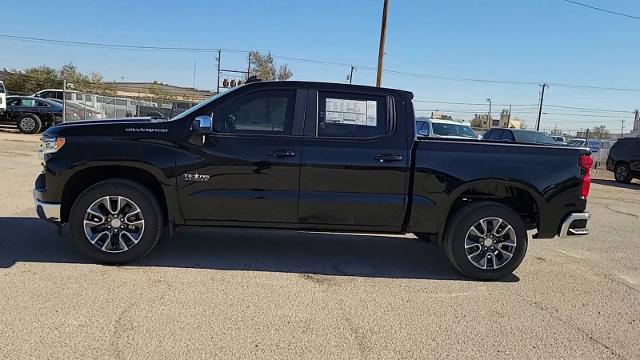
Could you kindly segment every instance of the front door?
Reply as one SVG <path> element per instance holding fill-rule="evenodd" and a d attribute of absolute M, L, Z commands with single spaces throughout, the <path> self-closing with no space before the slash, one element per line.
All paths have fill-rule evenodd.
<path fill-rule="evenodd" d="M 306 91 L 279 88 L 262 90 L 230 96 L 229 100 L 213 107 L 215 133 L 207 136 L 203 145 L 190 150 L 198 161 L 186 168 L 179 168 L 180 175 L 178 181 L 182 211 L 186 221 L 201 221 L 281 223 L 296 223 L 299 185 L 299 177 L 302 141 L 301 134 L 303 111 L 296 111 L 297 106 L 304 110 Z"/>
<path fill-rule="evenodd" d="M 382 231 L 397 231 L 401 229 L 407 204 L 408 185 L 410 176 L 407 125 L 404 118 L 403 104 L 395 104 L 394 97 L 372 94 L 370 89 L 366 93 L 350 92 L 328 92 L 310 90 L 302 158 L 299 209 L 299 221 L 311 228 L 326 226 L 348 230 L 369 229 L 376 228 Z M 394 108 L 400 112 L 396 122 Z"/>

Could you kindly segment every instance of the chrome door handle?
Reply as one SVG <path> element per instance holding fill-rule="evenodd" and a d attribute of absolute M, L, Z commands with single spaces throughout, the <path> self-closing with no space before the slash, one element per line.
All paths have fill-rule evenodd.
<path fill-rule="evenodd" d="M 294 151 L 290 150 L 277 149 L 268 153 L 268 155 L 274 157 L 278 158 L 291 157 L 295 157 L 296 155 L 296 153 Z"/>
<path fill-rule="evenodd" d="M 402 161 L 403 157 L 399 155 L 391 154 L 379 154 L 377 155 L 376 155 L 375 159 L 380 162 L 393 162 Z"/>

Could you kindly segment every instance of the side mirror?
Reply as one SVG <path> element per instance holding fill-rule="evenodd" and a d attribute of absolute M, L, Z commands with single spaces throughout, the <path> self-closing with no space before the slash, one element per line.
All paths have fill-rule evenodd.
<path fill-rule="evenodd" d="M 212 117 L 204 115 L 195 118 L 192 123 L 192 131 L 196 133 L 205 135 L 213 133 L 213 124 Z"/>

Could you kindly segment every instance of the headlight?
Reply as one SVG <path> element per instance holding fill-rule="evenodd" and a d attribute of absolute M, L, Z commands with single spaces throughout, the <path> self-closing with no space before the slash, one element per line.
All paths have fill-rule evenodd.
<path fill-rule="evenodd" d="M 42 137 L 41 140 L 42 141 L 41 146 L 41 151 L 43 155 L 46 154 L 54 153 L 58 151 L 62 148 L 65 143 L 65 138 L 61 137 L 51 138 L 46 137 Z"/>

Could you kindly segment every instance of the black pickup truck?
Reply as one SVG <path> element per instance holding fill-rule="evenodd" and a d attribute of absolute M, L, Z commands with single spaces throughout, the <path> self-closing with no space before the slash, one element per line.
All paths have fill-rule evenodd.
<path fill-rule="evenodd" d="M 172 235 L 175 226 L 209 226 L 271 228 L 340 232 L 409 233 L 442 245 L 452 264 L 465 275 L 477 279 L 497 279 L 516 270 L 526 253 L 529 229 L 535 238 L 587 234 L 586 199 L 589 193 L 591 158 L 588 149 L 459 139 L 416 139 L 412 93 L 400 90 L 339 84 L 288 81 L 284 82 L 253 82 L 213 97 L 170 120 L 142 119 L 65 123 L 48 129 L 42 138 L 43 170 L 35 182 L 34 195 L 38 217 L 61 224 L 68 224 L 74 242 L 96 262 L 119 265 L 141 258 L 155 246 L 165 226 Z"/>

